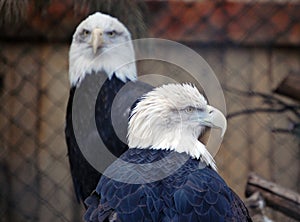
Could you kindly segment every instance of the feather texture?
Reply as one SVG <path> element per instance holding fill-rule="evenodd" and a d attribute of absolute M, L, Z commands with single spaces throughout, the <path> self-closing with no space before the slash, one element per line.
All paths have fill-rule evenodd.
<path fill-rule="evenodd" d="M 72 176 L 76 194 L 78 201 L 87 198 L 95 188 L 100 178 L 101 174 L 95 169 L 90 164 L 84 157 L 77 143 L 73 128 L 72 110 L 73 102 L 73 98 L 77 87 L 71 87 L 70 94 L 67 110 L 65 133 L 68 150 L 69 159 Z M 111 105 L 114 98 L 117 93 L 124 84 L 123 82 L 114 77 L 110 80 L 108 80 L 103 85 L 97 97 L 96 107 L 91 107 L 91 109 L 96 109 L 96 124 L 98 128 L 98 132 L 97 132 L 108 149 L 117 157 L 121 155 L 128 147 L 116 135 L 111 122 Z M 86 90 L 85 95 L 80 95 L 88 99 L 91 95 Z M 103 72 L 102 75 L 106 75 Z"/>
<path fill-rule="evenodd" d="M 209 167 L 199 169 L 199 161 L 189 157 L 187 161 L 172 174 L 159 181 L 141 184 L 131 184 L 125 183 L 111 179 L 103 175 L 95 191 L 102 197 L 97 207 L 98 202 L 89 205 L 89 209 L 96 209 L 98 217 L 96 221 L 105 221 L 106 218 L 113 213 L 117 221 L 194 221 L 237 221 L 241 222 L 246 221 L 251 221 L 248 212 L 243 203 L 235 193 L 229 188 L 221 177 L 213 170 Z M 165 158 L 175 151 L 131 148 L 120 157 L 122 160 L 137 164 L 153 163 Z M 137 169 L 135 171 L 136 176 L 141 176 L 145 177 L 145 173 L 149 178 L 166 170 L 166 165 L 162 164 L 159 171 L 152 171 L 144 172 Z M 126 176 L 126 170 L 128 174 L 132 174 L 133 168 L 123 169 L 123 175 Z M 178 159 L 187 154 L 181 153 L 176 153 Z M 119 170 L 115 165 L 112 165 L 110 171 Z M 177 161 L 172 161 L 175 166 Z M 89 222 L 94 220 L 85 220 Z"/>

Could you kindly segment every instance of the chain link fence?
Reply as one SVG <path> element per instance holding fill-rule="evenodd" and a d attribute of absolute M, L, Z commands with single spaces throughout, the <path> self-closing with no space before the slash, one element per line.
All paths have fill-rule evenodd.
<path fill-rule="evenodd" d="M 294 127 L 299 126 L 299 102 L 276 94 L 272 92 L 289 73 L 300 75 L 300 1 L 258 1 L 254 2 L 244 1 L 139 1 L 135 4 L 130 1 L 123 1 L 119 6 L 114 0 L 106 4 L 101 1 L 38 1 L 24 1 L 21 6 L 11 1 L 0 1 L 0 11 L 4 12 L 0 24 L 0 168 L 0 221 L 82 221 L 83 207 L 76 202 L 71 178 L 64 135 L 65 113 L 69 90 L 68 73 L 68 52 L 72 33 L 79 22 L 88 14 L 99 9 L 120 18 L 132 30 L 134 38 L 145 36 L 170 39 L 184 43 L 199 53 L 209 64 L 217 75 L 224 90 L 228 116 L 228 127 L 222 147 L 215 158 L 221 175 L 234 190 L 243 198 L 248 174 L 251 170 L 285 187 L 299 192 L 300 172 L 299 131 Z M 295 221 L 269 209 L 268 216 L 276 221 Z M 129 10 L 134 17 L 127 18 L 122 9 Z M 165 65 L 164 70 L 175 71 Z M 286 105 L 286 109 L 279 108 Z"/>

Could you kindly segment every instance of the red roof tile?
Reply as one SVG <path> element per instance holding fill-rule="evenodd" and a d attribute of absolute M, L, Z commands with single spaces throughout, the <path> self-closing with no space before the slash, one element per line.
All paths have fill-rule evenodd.
<path fill-rule="evenodd" d="M 221 1 L 213 1 L 209 0 L 199 1 L 161 1 L 147 0 L 146 3 L 149 8 L 149 30 L 152 37 L 164 38 L 177 41 L 196 42 L 207 44 L 213 43 L 222 44 L 232 43 L 237 44 L 286 45 L 300 45 L 300 3 L 280 3 L 272 1 L 263 2 Z M 34 4 L 30 1 L 26 20 L 21 25 L 13 27 L 0 27 L 0 38 L 21 38 L 42 39 L 60 41 L 64 41 L 69 40 L 75 28 L 81 20 L 87 16 L 88 10 L 89 9 L 82 7 L 74 13 L 74 0 L 68 0 L 62 1 L 58 0 L 53 0 L 41 10 L 34 9 Z"/>
<path fill-rule="evenodd" d="M 147 1 L 151 12 L 152 17 L 150 26 L 150 32 L 153 37 L 165 38 L 179 41 L 211 43 L 258 44 L 265 44 L 300 45 L 300 39 L 299 29 L 300 21 L 300 3 L 278 3 L 270 1 L 268 2 L 253 2 L 247 3 L 236 1 L 207 1 L 190 1 L 186 2 L 174 1 Z M 155 10 L 151 10 L 151 4 L 155 4 Z M 163 7 L 159 7 L 160 3 Z M 159 10 L 163 10 L 163 13 Z"/>

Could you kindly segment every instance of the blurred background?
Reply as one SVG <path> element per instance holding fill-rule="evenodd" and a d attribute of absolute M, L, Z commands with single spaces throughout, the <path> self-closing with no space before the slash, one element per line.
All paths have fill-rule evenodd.
<path fill-rule="evenodd" d="M 70 173 L 64 134 L 66 104 L 69 92 L 68 69 L 68 52 L 73 32 L 82 19 L 96 11 L 101 11 L 115 16 L 128 27 L 134 38 L 151 37 L 170 39 L 185 44 L 200 54 L 211 66 L 218 78 L 224 90 L 227 108 L 228 128 L 221 148 L 216 157 L 219 172 L 228 184 L 244 199 L 246 186 L 249 173 L 253 171 L 264 178 L 296 192 L 300 192 L 300 122 L 300 108 L 299 104 L 300 92 L 300 0 L 256 1 L 239 0 L 217 1 L 202 0 L 177 1 L 83 0 L 48 0 L 34 1 L 0 0 L 0 188 L 0 221 L 82 221 L 83 206 L 76 202 Z M 268 217 L 275 221 L 297 221 L 279 212 L 267 207 L 265 212 Z M 166 64 L 159 64 L 169 77 L 178 75 L 177 71 Z M 147 73 L 147 66 L 139 70 L 140 75 Z"/>

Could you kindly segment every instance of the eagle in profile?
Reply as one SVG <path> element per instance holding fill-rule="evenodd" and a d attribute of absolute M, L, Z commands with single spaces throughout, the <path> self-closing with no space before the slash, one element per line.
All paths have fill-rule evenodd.
<path fill-rule="evenodd" d="M 129 149 L 117 160 L 106 169 L 96 188 L 96 192 L 101 198 L 97 200 L 95 195 L 91 195 L 86 201 L 88 208 L 84 217 L 86 221 L 182 221 L 189 222 L 204 221 L 209 222 L 234 221 L 239 222 L 252 221 L 243 202 L 227 185 L 217 172 L 214 160 L 204 145 L 197 139 L 206 127 L 215 127 L 221 129 L 222 138 L 226 129 L 226 119 L 220 111 L 209 105 L 197 88 L 189 84 L 168 84 L 157 88 L 145 94 L 136 105 L 131 112 L 128 129 L 128 141 Z"/>
<path fill-rule="evenodd" d="M 88 17 L 79 24 L 74 33 L 69 53 L 69 69 L 70 91 L 66 114 L 66 121 L 65 134 L 72 177 L 76 194 L 78 201 L 83 201 L 95 188 L 101 175 L 86 159 L 80 149 L 74 131 L 74 109 L 81 109 L 82 104 L 74 104 L 74 100 L 76 93 L 80 93 L 81 99 L 90 100 L 90 89 L 87 87 L 83 88 L 84 83 L 90 80 L 90 76 L 98 76 L 105 79 L 101 88 L 97 89 L 98 95 L 94 107 L 89 107 L 95 111 L 94 119 L 86 121 L 95 121 L 97 128 L 96 132 L 85 132 L 89 135 L 96 134 L 100 136 L 105 146 L 114 156 L 119 157 L 122 153 L 128 149 L 126 142 L 124 143 L 115 132 L 112 122 L 111 112 L 114 99 L 122 87 L 129 82 L 134 82 L 131 87 L 126 87 L 132 91 L 140 89 L 142 94 L 148 88 L 136 81 L 137 77 L 136 67 L 135 62 L 123 64 L 124 60 L 133 61 L 135 56 L 130 34 L 126 27 L 119 21 L 115 18 L 108 15 L 97 12 Z M 119 110 L 128 110 L 128 113 L 121 113 L 120 116 L 125 116 L 126 120 L 129 114 L 130 106 Z M 117 46 L 126 43 L 125 50 L 116 50 Z M 130 96 L 123 92 L 125 100 Z M 127 132 L 127 122 L 124 130 Z M 96 85 L 90 87 L 98 87 Z M 132 93 L 137 95 L 140 93 Z"/>

